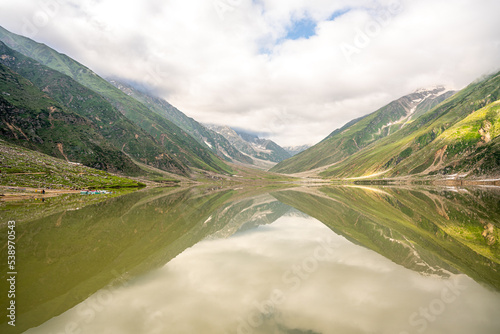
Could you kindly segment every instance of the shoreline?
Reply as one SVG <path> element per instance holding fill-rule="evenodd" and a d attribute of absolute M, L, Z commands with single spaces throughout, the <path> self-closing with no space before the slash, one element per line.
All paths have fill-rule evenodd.
<path fill-rule="evenodd" d="M 41 189 L 37 188 L 27 187 L 3 186 L 0 186 L 0 201 L 14 201 L 30 199 L 45 198 L 49 198 L 58 196 L 64 194 L 73 194 L 80 193 L 80 190 L 61 189 Z M 41 192 L 44 190 L 45 193 Z"/>
<path fill-rule="evenodd" d="M 366 185 L 381 186 L 385 185 L 398 186 L 414 186 L 425 185 L 429 186 L 474 187 L 500 187 L 500 178 L 474 179 L 430 179 L 408 178 L 380 179 L 360 179 L 356 180 L 350 179 L 335 179 L 331 180 L 314 178 L 303 178 L 299 180 L 290 181 L 291 185 L 313 186 L 338 185 Z M 42 199 L 54 197 L 65 194 L 79 194 L 82 190 L 64 189 L 53 189 L 16 186 L 0 186 L 0 202 L 4 202 L 17 201 L 29 199 Z M 167 182 L 163 183 L 147 182 L 144 187 L 137 187 L 137 189 L 145 188 L 164 187 L 182 187 L 186 185 L 181 182 Z M 189 186 L 207 184 L 207 182 L 194 182 Z M 119 187 L 115 189 L 123 189 L 131 187 Z M 241 179 L 233 180 L 242 182 Z M 231 181 L 231 177 L 229 179 L 225 181 Z"/>
<path fill-rule="evenodd" d="M 410 178 L 408 179 L 382 179 L 360 180 L 334 180 L 331 182 L 338 184 L 350 184 L 373 185 L 411 185 L 448 186 L 485 186 L 500 187 L 500 179 L 490 179 L 492 178 L 484 179 L 420 179 Z"/>

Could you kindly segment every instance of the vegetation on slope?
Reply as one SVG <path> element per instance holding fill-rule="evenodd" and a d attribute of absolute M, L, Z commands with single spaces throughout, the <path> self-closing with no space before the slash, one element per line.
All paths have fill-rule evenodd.
<path fill-rule="evenodd" d="M 37 43 L 30 39 L 11 33 L 0 27 L 0 40 L 13 49 L 51 68 L 69 76 L 82 85 L 101 95 L 130 120 L 138 125 L 148 133 L 158 142 L 167 149 L 170 154 L 188 166 L 217 172 L 230 173 L 230 169 L 224 162 L 169 120 L 153 112 L 138 101 L 122 92 L 111 84 L 86 67 L 65 55 L 59 53 L 43 44 Z"/>
<path fill-rule="evenodd" d="M 446 175 L 461 173 L 473 176 L 495 176 L 500 170 L 500 101 L 497 101 L 471 114 L 442 133 L 431 143 L 418 151 L 409 159 L 403 160 L 393 173 L 400 173 L 405 170 L 410 170 L 410 174 L 428 174 L 433 175 L 437 174 Z M 403 153 L 408 151 L 407 158 L 414 149 L 410 146 L 400 154 L 400 158 L 404 159 Z M 414 168 L 416 162 L 424 162 Z"/>
<path fill-rule="evenodd" d="M 138 126 L 131 122 L 102 97 L 93 91 L 81 85 L 66 75 L 45 66 L 7 47 L 4 43 L 0 42 L 0 62 L 26 78 L 41 90 L 63 106 L 91 122 L 94 129 L 98 132 L 117 149 L 124 152 L 134 159 L 161 169 L 180 174 L 187 174 L 187 168 L 177 159 L 171 155 L 165 148 L 160 145 L 147 133 Z M 53 131 L 57 132 L 60 130 L 54 127 Z"/>
<path fill-rule="evenodd" d="M 41 189 L 95 189 L 110 188 L 139 187 L 139 183 L 130 179 L 113 175 L 103 171 L 90 168 L 46 155 L 41 153 L 10 144 L 4 141 L 0 140 L 0 185 L 12 187 L 31 187 Z"/>
<path fill-rule="evenodd" d="M 477 82 L 473 83 L 466 88 L 390 136 L 382 139 L 377 142 L 354 154 L 320 174 L 324 177 L 359 177 L 373 175 L 381 175 L 388 177 L 411 175 L 444 174 L 451 174 L 462 173 L 477 176 L 496 176 L 500 173 L 499 164 L 499 148 L 496 129 L 498 120 L 498 109 L 496 104 L 491 104 L 500 98 L 500 72 Z"/>
<path fill-rule="evenodd" d="M 276 172 L 289 173 L 301 172 L 333 164 L 361 150 L 371 144 L 394 133 L 407 125 L 410 121 L 446 99 L 455 93 L 451 91 L 445 92 L 443 87 L 438 87 L 430 90 L 421 90 L 403 97 L 366 116 L 354 120 L 348 123 L 341 128 L 334 131 L 321 142 L 305 151 L 300 153 L 292 158 L 284 161 L 275 166 L 272 171 Z"/>
<path fill-rule="evenodd" d="M 13 72 L 8 68 L 0 64 L 0 136 L 10 142 L 54 156 L 74 162 L 78 162 L 90 167 L 114 172 L 121 171 L 131 174 L 139 172 L 139 168 L 125 154 L 114 147 L 98 132 L 90 121 L 66 109 L 37 88 L 29 81 Z"/>
<path fill-rule="evenodd" d="M 209 149 L 220 157 L 227 161 L 231 161 L 240 162 L 246 164 L 252 164 L 253 160 L 248 156 L 243 154 L 234 147 L 231 144 L 226 138 L 216 132 L 205 127 L 192 118 L 187 116 L 179 110 L 166 101 L 162 99 L 140 91 L 126 84 L 117 80 L 111 80 L 110 82 L 123 92 L 141 102 L 151 110 L 161 116 L 166 118 L 188 133 L 202 145 Z"/>

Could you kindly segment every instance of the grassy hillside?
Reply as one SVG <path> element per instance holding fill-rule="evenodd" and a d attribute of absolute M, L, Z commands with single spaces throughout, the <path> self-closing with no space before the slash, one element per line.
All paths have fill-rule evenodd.
<path fill-rule="evenodd" d="M 132 87 L 117 80 L 109 81 L 116 87 L 128 95 L 141 102 L 151 110 L 161 116 L 171 121 L 189 134 L 201 144 L 226 161 L 240 162 L 246 164 L 252 164 L 253 160 L 248 156 L 243 154 L 231 145 L 229 141 L 220 134 L 205 127 L 192 118 L 189 117 L 163 99 L 144 93 Z"/>
<path fill-rule="evenodd" d="M 122 152 L 114 147 L 101 135 L 90 121 L 66 109 L 37 88 L 31 82 L 15 73 L 0 63 L 0 136 L 7 141 L 57 157 L 74 162 L 78 162 L 90 167 L 114 172 L 121 171 L 134 175 L 140 171 L 133 161 Z"/>
<path fill-rule="evenodd" d="M 138 101 L 122 92 L 111 84 L 86 67 L 65 55 L 59 53 L 45 45 L 24 37 L 11 33 L 0 27 L 0 40 L 13 49 L 51 68 L 69 76 L 82 85 L 101 95 L 130 120 L 141 127 L 163 146 L 167 149 L 169 153 L 188 166 L 217 172 L 230 173 L 230 168 L 211 152 L 205 148 L 189 135 L 167 119 L 153 112 Z"/>
<path fill-rule="evenodd" d="M 321 173 L 322 177 L 358 177 L 374 175 L 388 177 L 411 175 L 444 174 L 463 173 L 476 176 L 496 176 L 500 174 L 499 149 L 497 134 L 498 120 L 498 105 L 494 103 L 500 98 L 500 72 L 472 84 L 395 133 L 374 143 Z"/>
<path fill-rule="evenodd" d="M 285 173 L 292 173 L 301 172 L 333 164 L 349 156 L 405 127 L 413 119 L 424 113 L 455 93 L 451 91 L 445 91 L 443 86 L 428 90 L 421 90 L 408 95 L 397 100 L 364 117 L 351 121 L 341 128 L 336 130 L 321 142 L 305 151 L 300 153 L 292 158 L 284 161 L 275 166 L 271 171 Z"/>
<path fill-rule="evenodd" d="M 79 84 L 68 76 L 43 65 L 34 60 L 19 53 L 7 47 L 4 43 L 0 42 L 0 62 L 26 78 L 53 99 L 77 114 L 84 117 L 93 124 L 93 128 L 111 143 L 115 148 L 124 152 L 134 159 L 161 169 L 180 174 L 187 174 L 187 167 L 174 157 L 162 146 L 153 139 L 149 134 L 126 118 L 107 101 L 97 93 Z"/>
<path fill-rule="evenodd" d="M 54 189 L 74 189 L 132 187 L 139 187 L 138 182 L 125 178 L 113 175 L 103 171 L 90 168 L 72 163 L 46 155 L 42 153 L 23 148 L 0 140 L 0 185 L 5 186 L 28 187 L 45 189 L 49 188 Z"/>
<path fill-rule="evenodd" d="M 394 168 L 394 175 L 397 175 L 409 169 L 411 174 L 443 174 L 470 173 L 475 176 L 496 176 L 500 170 L 500 101 L 496 101 L 481 109 L 471 114 L 442 133 L 430 144 L 417 151 L 411 158 L 404 160 Z"/>

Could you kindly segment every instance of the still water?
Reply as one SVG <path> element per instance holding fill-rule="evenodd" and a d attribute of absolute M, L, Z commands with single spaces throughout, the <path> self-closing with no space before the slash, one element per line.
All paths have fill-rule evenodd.
<path fill-rule="evenodd" d="M 284 190 L 248 189 L 155 189 L 135 193 L 86 206 L 70 197 L 59 213 L 56 209 L 35 218 L 27 208 L 18 227 L 19 241 L 18 326 L 13 330 L 2 323 L 1 332 L 52 333 L 353 333 L 500 333 L 500 254 L 498 246 L 500 207 L 500 194 L 494 190 L 466 189 L 427 189 L 324 187 Z M 13 214 L 6 209 L 1 214 Z"/>

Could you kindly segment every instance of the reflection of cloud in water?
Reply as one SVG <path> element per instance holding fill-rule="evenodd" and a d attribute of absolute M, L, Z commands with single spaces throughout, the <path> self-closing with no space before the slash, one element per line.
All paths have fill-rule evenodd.
<path fill-rule="evenodd" d="M 136 279 L 127 286 L 113 292 L 111 298 L 91 317 L 84 312 L 89 306 L 85 303 L 27 333 L 62 332 L 68 323 L 74 322 L 81 333 L 289 333 L 297 334 L 336 333 L 416 333 L 425 328 L 430 333 L 496 333 L 500 328 L 500 321 L 497 313 L 500 308 L 500 298 L 498 293 L 488 291 L 464 275 L 453 276 L 450 280 L 422 276 L 393 263 L 377 253 L 351 243 L 344 238 L 336 235 L 318 221 L 296 216 L 284 216 L 272 224 L 236 234 L 228 239 L 206 240 L 187 250 L 161 269 Z"/>

